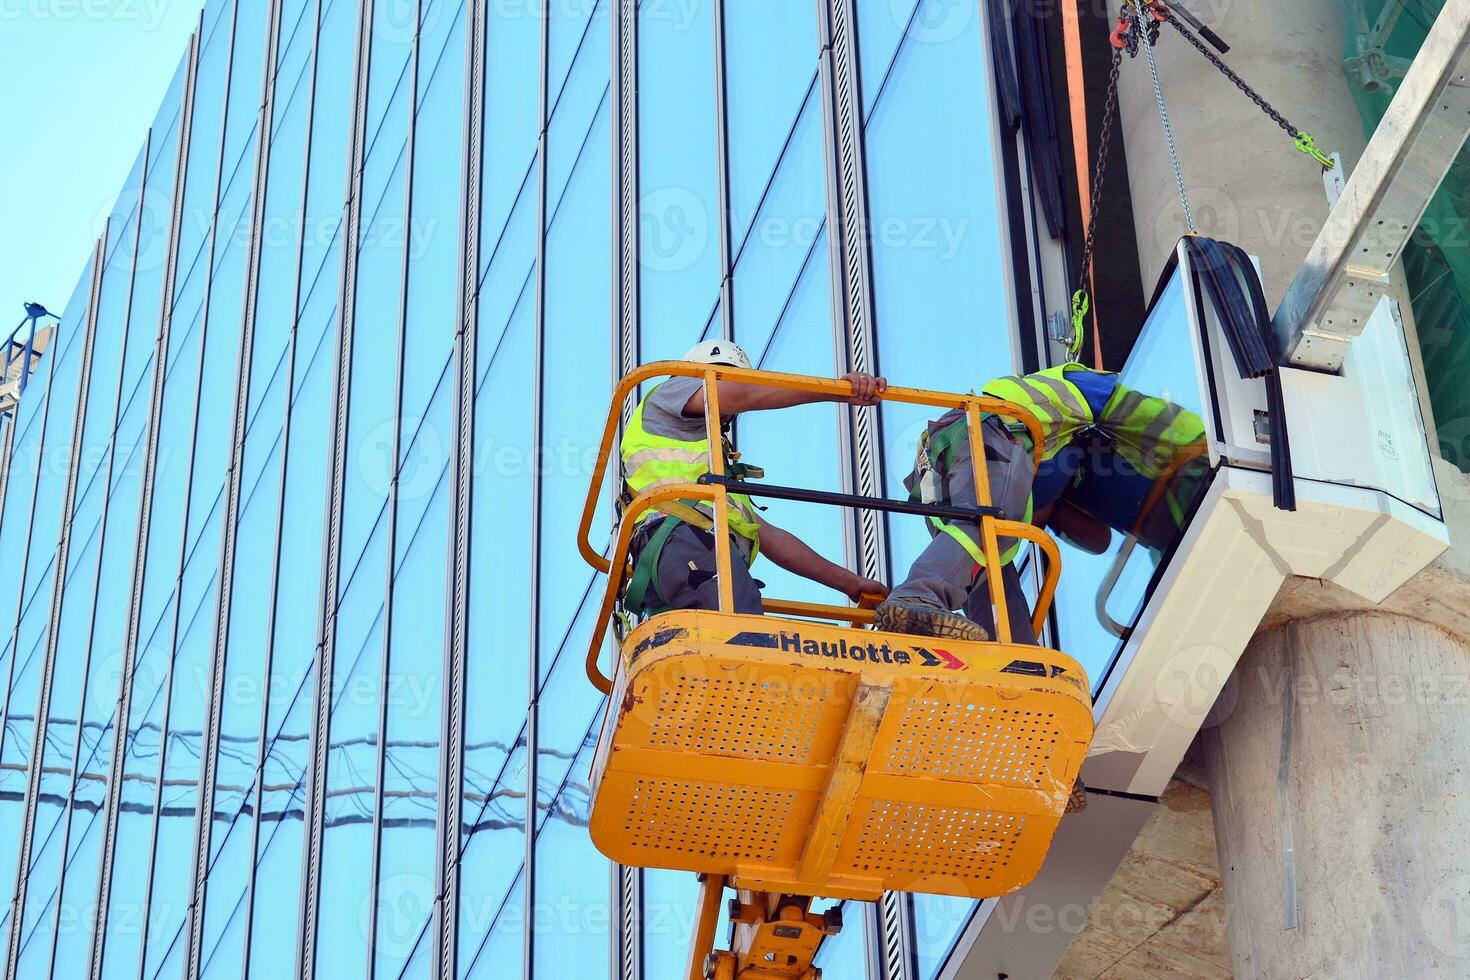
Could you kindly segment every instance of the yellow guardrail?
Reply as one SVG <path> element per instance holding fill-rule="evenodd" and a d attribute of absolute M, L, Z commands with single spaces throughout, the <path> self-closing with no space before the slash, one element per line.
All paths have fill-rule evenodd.
<path fill-rule="evenodd" d="M 614 391 L 577 533 L 580 555 L 596 570 L 610 575 L 591 637 L 586 664 L 588 677 L 601 692 L 610 693 L 613 684 L 598 668 L 598 653 L 629 566 L 629 552 L 633 531 L 643 514 L 668 500 L 703 500 L 713 504 L 720 611 L 733 611 L 728 491 L 724 484 L 674 484 L 651 488 L 637 495 L 623 510 L 610 557 L 605 557 L 591 544 L 590 533 L 627 399 L 644 381 L 664 377 L 702 378 L 705 386 L 705 423 L 710 450 L 709 473 L 718 478 L 725 475 L 719 406 L 718 381 L 814 393 L 838 403 L 852 396 L 852 384 L 842 380 L 668 360 L 644 365 L 625 375 Z M 966 412 L 978 505 L 983 508 L 993 506 L 980 428 L 984 414 L 991 414 L 1015 420 L 1026 427 L 1032 438 L 1034 459 L 1039 466 L 1043 443 L 1042 428 L 1033 414 L 1017 404 L 985 396 L 965 395 L 890 386 L 878 396 L 880 400 Z M 1001 568 L 999 538 L 1021 538 L 1036 545 L 1047 557 L 1045 580 L 1032 615 L 1033 628 L 1039 632 L 1049 612 L 1060 573 L 1060 553 L 1050 535 L 1033 525 L 989 516 L 980 518 L 982 545 L 989 568 Z M 871 609 L 764 598 L 763 610 L 774 615 L 832 619 L 862 625 L 873 622 Z M 1000 575 L 988 575 L 988 580 L 999 642 L 1012 642 L 1003 584 Z"/>

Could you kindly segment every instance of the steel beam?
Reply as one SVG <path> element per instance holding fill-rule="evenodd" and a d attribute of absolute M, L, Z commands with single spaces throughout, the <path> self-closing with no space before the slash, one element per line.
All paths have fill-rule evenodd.
<path fill-rule="evenodd" d="M 1274 317 L 1273 325 L 1284 365 L 1337 374 L 1352 344 L 1391 285 L 1392 270 L 1470 132 L 1470 0 L 1448 0 L 1422 47 Z"/>

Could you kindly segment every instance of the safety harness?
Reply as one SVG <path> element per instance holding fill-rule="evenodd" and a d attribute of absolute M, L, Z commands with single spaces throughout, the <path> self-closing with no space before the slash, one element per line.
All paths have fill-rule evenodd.
<path fill-rule="evenodd" d="M 915 465 L 915 477 L 909 496 L 910 500 L 931 504 L 951 504 L 944 489 L 944 476 L 952 471 L 955 448 L 968 440 L 968 417 L 956 412 L 958 417 L 948 424 L 934 430 L 926 429 L 919 439 Z M 963 530 L 950 521 L 932 515 L 928 519 L 937 532 L 946 534 L 959 544 L 978 566 L 984 567 L 988 564 L 983 549 Z M 1001 554 L 1002 565 L 1012 564 L 1023 543 L 1018 540 Z M 1033 498 L 1028 494 L 1023 522 L 1029 523 L 1033 516 Z M 985 419 L 996 417 L 986 414 Z"/>
<path fill-rule="evenodd" d="M 657 386 L 638 405 L 626 426 L 621 445 L 624 470 L 624 484 L 619 511 L 631 503 L 637 493 L 663 484 L 694 483 L 708 471 L 708 440 L 679 440 L 653 434 L 643 424 L 644 409 Z M 654 615 L 669 608 L 658 599 L 657 572 L 660 556 L 674 530 L 683 522 L 705 532 L 713 531 L 715 520 L 693 501 L 671 500 L 654 505 L 657 512 L 646 515 L 635 533 L 635 559 L 632 574 L 622 597 L 623 609 L 637 615 Z M 759 552 L 759 523 L 755 513 L 759 508 L 744 494 L 731 494 L 730 533 L 749 542 L 746 562 L 753 563 Z M 743 463 L 727 437 L 721 438 L 726 474 L 735 479 L 758 479 L 764 475 L 762 468 Z"/>

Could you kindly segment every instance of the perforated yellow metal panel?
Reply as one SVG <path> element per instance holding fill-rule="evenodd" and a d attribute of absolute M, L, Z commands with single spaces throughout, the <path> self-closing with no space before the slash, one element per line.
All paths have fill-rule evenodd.
<path fill-rule="evenodd" d="M 675 612 L 647 621 L 626 640 L 594 766 L 593 839 L 606 856 L 625 864 L 725 874 L 741 887 L 869 900 L 889 888 L 986 898 L 1021 888 L 1038 871 L 1093 733 L 1087 680 L 1075 661 L 1053 651 L 1032 647 L 940 641 L 776 619 L 703 612 Z"/>

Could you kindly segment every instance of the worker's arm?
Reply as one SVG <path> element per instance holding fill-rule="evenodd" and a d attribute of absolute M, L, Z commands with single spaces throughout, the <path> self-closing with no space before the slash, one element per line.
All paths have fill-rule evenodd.
<path fill-rule="evenodd" d="M 836 396 L 822 393 L 775 388 L 743 383 L 724 381 L 717 381 L 720 411 L 723 416 L 737 415 L 744 412 L 778 409 L 819 402 L 841 401 L 856 405 L 871 405 L 877 403 L 879 394 L 887 388 L 886 379 L 861 372 L 851 372 L 838 379 L 852 383 L 854 394 Z M 702 416 L 706 404 L 702 385 L 690 398 L 682 410 L 686 416 Z"/>
<path fill-rule="evenodd" d="M 880 582 L 860 576 L 843 567 L 825 559 L 794 535 L 762 519 L 760 534 L 761 553 L 786 570 L 820 583 L 843 593 L 856 603 L 864 595 L 887 596 L 889 589 Z"/>

